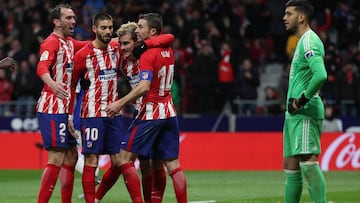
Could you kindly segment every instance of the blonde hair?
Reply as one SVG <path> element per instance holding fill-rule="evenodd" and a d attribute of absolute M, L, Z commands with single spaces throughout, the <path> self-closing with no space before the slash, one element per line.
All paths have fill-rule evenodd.
<path fill-rule="evenodd" d="M 137 41 L 137 37 L 135 31 L 136 27 L 137 29 L 137 24 L 134 22 L 127 22 L 129 23 L 122 24 L 118 30 L 116 32 L 117 36 L 120 37 L 121 37 L 128 34 L 132 37 L 134 41 Z"/>

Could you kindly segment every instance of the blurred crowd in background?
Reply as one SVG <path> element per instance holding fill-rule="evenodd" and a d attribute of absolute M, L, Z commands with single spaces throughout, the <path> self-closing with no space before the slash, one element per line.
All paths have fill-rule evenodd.
<path fill-rule="evenodd" d="M 136 20 L 139 13 L 157 12 L 163 16 L 164 26 L 163 32 L 175 34 L 176 39 L 173 45 L 176 61 L 176 73 L 172 93 L 179 114 L 189 113 L 210 114 L 220 114 L 227 105 L 233 113 L 248 115 L 283 115 L 285 108 L 289 63 L 298 39 L 290 33 L 286 32 L 282 19 L 286 1 L 280 0 L 97 0 L 52 1 L 32 0 L 0 0 L 0 59 L 9 56 L 17 61 L 16 70 L 9 72 L 0 69 L 0 116 L 23 115 L 29 116 L 34 115 L 34 107 L 42 87 L 42 82 L 36 75 L 36 67 L 40 43 L 52 32 L 51 24 L 48 20 L 48 11 L 58 3 L 70 3 L 77 16 L 77 21 L 74 38 L 81 40 L 88 40 L 93 38 L 91 30 L 91 19 L 97 12 L 104 11 L 113 16 L 115 25 L 114 31 L 123 23 Z M 360 40 L 360 1 L 352 0 L 338 1 L 312 0 L 315 10 L 311 25 L 324 42 L 326 53 L 325 61 L 328 75 L 328 80 L 320 93 L 326 105 L 333 108 L 336 115 L 355 116 L 360 114 Z M 259 88 L 267 74 L 275 71 L 280 77 L 264 88 Z M 119 82 L 121 94 L 128 91 L 128 87 L 123 80 Z M 282 67 L 271 70 L 270 63 Z M 264 94 L 264 102 L 259 102 L 259 94 Z"/>

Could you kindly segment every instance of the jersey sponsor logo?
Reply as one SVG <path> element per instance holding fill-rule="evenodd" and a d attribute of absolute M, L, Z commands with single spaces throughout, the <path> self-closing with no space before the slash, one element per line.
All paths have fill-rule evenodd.
<path fill-rule="evenodd" d="M 40 61 L 43 61 L 48 60 L 49 56 L 49 52 L 47 50 L 43 52 L 42 53 L 40 57 Z"/>
<path fill-rule="evenodd" d="M 102 81 L 106 81 L 110 80 L 117 79 L 117 75 L 116 71 L 117 73 L 116 69 L 112 69 L 108 70 L 101 70 L 99 73 L 99 79 Z"/>
<path fill-rule="evenodd" d="M 139 80 L 139 75 L 128 75 L 127 77 L 131 87 L 133 88 L 135 87 L 139 84 L 140 78 Z"/>
<path fill-rule="evenodd" d="M 308 59 L 312 56 L 314 56 L 314 51 L 312 50 L 308 50 L 310 51 L 307 51 L 304 55 L 306 59 Z"/>

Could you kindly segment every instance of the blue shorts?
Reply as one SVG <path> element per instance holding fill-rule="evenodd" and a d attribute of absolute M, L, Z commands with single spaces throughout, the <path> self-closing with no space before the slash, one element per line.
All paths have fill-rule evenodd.
<path fill-rule="evenodd" d="M 169 119 L 149 120 L 134 120 L 128 129 L 121 143 L 121 148 L 127 151 L 129 151 L 145 157 L 150 157 L 155 160 L 162 160 L 173 159 L 178 158 L 179 154 L 179 129 L 177 117 L 173 117 Z"/>
<path fill-rule="evenodd" d="M 85 118 L 80 118 L 80 126 L 83 146 L 82 153 L 87 154 L 114 154 L 119 153 L 120 149 L 120 145 L 122 137 L 126 130 L 127 122 L 128 124 L 130 119 L 118 116 L 114 118 L 103 117 Z"/>
<path fill-rule="evenodd" d="M 76 146 L 76 140 L 68 131 L 68 114 L 50 114 L 37 112 L 37 115 L 39 126 L 41 133 L 45 149 L 54 148 L 59 148 L 68 149 L 72 147 Z"/>

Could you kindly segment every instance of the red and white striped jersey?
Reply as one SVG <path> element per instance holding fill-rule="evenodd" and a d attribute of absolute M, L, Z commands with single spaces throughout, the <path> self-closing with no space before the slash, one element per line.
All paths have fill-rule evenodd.
<path fill-rule="evenodd" d="M 153 48 L 149 49 L 143 53 L 139 61 L 139 67 L 141 72 L 152 72 L 153 76 L 151 82 L 150 89 L 143 97 L 143 102 L 140 109 L 137 119 L 148 120 L 165 119 L 177 116 L 176 115 L 176 111 L 172 99 L 171 92 L 170 92 L 174 74 L 174 56 L 172 48 L 168 47 L 166 48 Z M 139 80 L 147 80 L 147 75 L 143 74 Z"/>
<path fill-rule="evenodd" d="M 124 75 L 125 75 L 132 89 L 136 87 L 139 84 L 140 80 L 140 72 L 138 64 L 138 60 L 135 60 L 123 59 L 121 66 L 121 67 L 123 74 Z M 139 97 L 134 103 L 135 109 L 138 110 L 139 110 L 142 102 L 142 97 Z"/>
<path fill-rule="evenodd" d="M 40 58 L 37 67 L 37 75 L 41 78 L 44 73 L 49 73 L 53 80 L 57 82 L 61 82 L 67 85 L 63 88 L 70 92 L 70 87 L 71 79 L 73 68 L 73 61 L 74 53 L 84 46 L 88 42 L 82 41 L 78 41 L 70 37 L 62 38 L 52 32 L 41 44 L 40 49 Z M 59 114 L 68 113 L 69 108 L 69 104 L 70 98 L 60 99 L 56 96 L 50 87 L 45 83 L 43 88 L 36 107 L 37 112 L 52 114 Z"/>
<path fill-rule="evenodd" d="M 74 95 L 76 84 L 81 74 L 84 74 L 84 79 L 89 79 L 90 83 L 89 89 L 85 91 L 85 93 L 82 99 L 81 114 L 81 118 L 98 117 L 108 117 L 105 110 L 108 105 L 118 99 L 118 78 L 120 74 L 119 68 L 120 60 L 120 44 L 115 41 L 111 41 L 106 49 L 95 48 L 91 42 L 85 46 L 75 54 L 74 65 L 74 69 L 71 94 Z M 70 113 L 73 113 L 73 98 L 70 107 Z"/>

